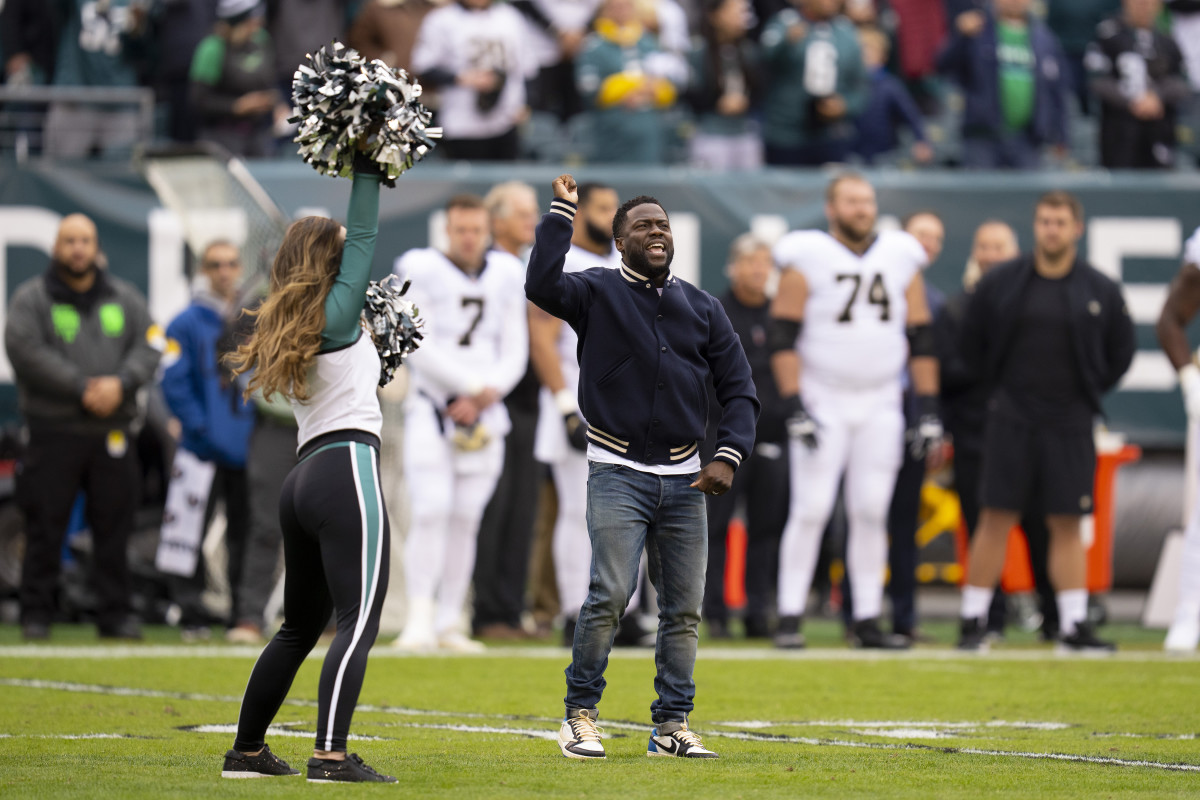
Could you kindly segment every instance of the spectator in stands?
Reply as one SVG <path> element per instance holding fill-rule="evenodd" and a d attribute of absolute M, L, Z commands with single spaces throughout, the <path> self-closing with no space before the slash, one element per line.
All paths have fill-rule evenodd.
<path fill-rule="evenodd" d="M 663 50 L 654 36 L 648 32 L 639 18 L 634 0 L 606 0 L 576 62 L 577 85 L 586 107 L 592 110 L 593 161 L 599 163 L 615 162 L 657 164 L 662 162 L 668 133 L 663 111 L 673 105 L 685 76 L 680 77 L 676 58 Z"/>
<path fill-rule="evenodd" d="M 1100 136 L 1100 163 L 1108 169 L 1137 168 L 1168 168 L 1174 165 L 1178 109 L 1190 93 L 1181 52 L 1171 37 L 1154 28 L 1162 7 L 1160 0 L 1122 0 L 1122 14 L 1102 22 L 1096 29 L 1096 39 L 1088 47 L 1086 65 L 1091 78 L 1091 88 L 1101 103 Z"/>
<path fill-rule="evenodd" d="M 191 69 L 196 49 L 202 40 L 212 31 L 217 19 L 218 0 L 172 0 L 152 4 L 150 18 L 157 57 L 151 81 L 160 102 L 165 103 L 167 112 L 166 131 L 168 138 L 180 142 L 191 142 L 197 138 L 199 123 L 193 108 L 191 94 Z"/>
<path fill-rule="evenodd" d="M 347 43 L 358 51 L 368 60 L 379 59 L 391 66 L 412 72 L 411 59 L 412 53 L 418 31 L 424 19 L 431 11 L 444 5 L 451 0 L 366 0 L 347 34 Z"/>
<path fill-rule="evenodd" d="M 750 13 L 747 0 L 705 0 L 699 38 L 690 55 L 691 74 L 688 84 L 688 98 L 696 115 L 696 130 L 690 142 L 690 164 L 718 170 L 756 169 L 763 163 L 761 132 L 753 114 L 760 102 L 764 81 L 758 47 L 746 36 Z"/>
<path fill-rule="evenodd" d="M 0 6 L 0 54 L 3 58 L 3 82 L 12 85 L 46 85 L 53 80 L 60 28 L 57 4 L 39 0 L 5 0 Z"/>
<path fill-rule="evenodd" d="M 1046 25 L 1029 13 L 1032 0 L 994 0 L 987 10 L 971 9 L 960 14 L 954 19 L 952 35 L 939 57 L 939 68 L 960 86 L 964 94 L 963 139 L 963 162 L 968 168 L 983 169 L 1006 168 L 1032 169 L 1041 165 L 1041 146 L 1049 144 L 1064 152 L 1067 140 L 1067 79 L 1062 49 Z"/>
<path fill-rule="evenodd" d="M 63 86 L 107 88 L 137 86 L 139 82 L 139 62 L 147 56 L 146 20 L 144 7 L 134 0 L 109 0 L 103 4 L 88 0 L 68 0 L 54 75 L 54 85 Z M 83 158 L 98 152 L 126 151 L 150 131 L 141 128 L 138 109 L 129 107 L 57 103 L 49 109 L 45 125 L 45 151 L 48 156 L 60 158 Z"/>
<path fill-rule="evenodd" d="M 729 290 L 719 298 L 740 340 L 750 366 L 761 410 L 757 423 L 754 449 L 734 475 L 732 487 L 726 494 L 707 497 L 709 552 L 702 615 L 713 638 L 728 638 L 728 611 L 724 599 L 727 532 L 737 505 L 744 502 L 747 537 L 745 564 L 746 607 L 743 626 L 747 638 L 770 638 L 770 618 L 777 575 L 780 539 L 788 513 L 789 469 L 785 420 L 787 415 L 772 375 L 767 337 L 770 302 L 766 288 L 775 268 L 769 243 L 752 234 L 742 234 L 731 245 L 727 273 L 730 283 Z M 721 411 L 710 387 L 708 439 L 702 459 L 712 458 Z"/>
<path fill-rule="evenodd" d="M 20 592 L 22 634 L 27 641 L 48 639 L 53 618 L 63 541 L 77 493 L 86 492 L 86 515 L 93 537 L 91 582 L 96 596 L 98 630 L 102 638 L 140 639 L 140 628 L 130 616 L 130 576 L 125 549 L 133 524 L 139 478 L 135 454 L 130 442 L 130 428 L 137 414 L 136 392 L 153 378 L 163 341 L 162 332 L 152 322 L 143 296 L 135 287 L 107 273 L 94 222 L 79 213 L 65 217 L 58 230 L 50 265 L 44 275 L 26 281 L 13 294 L 4 331 L 6 352 L 13 368 L 21 413 L 28 431 L 28 444 L 18 469 L 17 500 L 26 517 L 26 543 Z"/>
<path fill-rule="evenodd" d="M 684 59 L 692 46 L 692 38 L 687 13 L 677 0 L 636 0 L 640 18 L 647 30 L 656 37 L 662 49 Z"/>
<path fill-rule="evenodd" d="M 276 121 L 286 119 L 290 112 L 277 89 L 273 69 L 273 52 L 270 37 L 263 28 L 263 6 L 260 0 L 220 0 L 217 9 L 218 22 L 213 32 L 201 41 L 195 52 L 190 72 L 193 107 L 200 124 L 199 138 L 217 143 L 238 157 L 263 157 L 274 153 L 273 130 Z"/>
<path fill-rule="evenodd" d="M 534 458 L 534 443 L 538 422 L 539 382 L 530 362 L 522 378 L 503 400 L 512 425 L 504 444 L 504 460 L 500 476 L 479 526 L 474 575 L 474 603 L 473 628 L 475 635 L 484 638 L 516 639 L 527 638 L 522 623 L 533 533 L 544 469 Z M 535 189 L 517 180 L 496 185 L 483 200 L 489 214 L 494 248 L 516 256 L 523 265 L 527 260 L 539 218 L 539 207 Z"/>
<path fill-rule="evenodd" d="M 277 84 L 281 93 L 289 97 L 294 73 L 298 65 L 306 61 L 306 56 L 335 39 L 341 39 L 348 22 L 348 10 L 358 5 L 358 0 L 266 0 L 266 26 L 273 44 Z"/>
<path fill-rule="evenodd" d="M 1119 10 L 1122 0 L 1050 0 L 1046 4 L 1046 24 L 1059 39 L 1064 53 L 1069 87 L 1076 97 L 1084 114 L 1092 114 L 1092 99 L 1087 71 L 1084 65 L 1084 57 L 1089 43 L 1093 40 L 1098 24 Z"/>
<path fill-rule="evenodd" d="M 868 164 L 874 164 L 877 159 L 894 151 L 899 145 L 898 131 L 901 124 L 907 125 L 915 139 L 910 150 L 913 159 L 919 163 L 929 163 L 933 157 L 933 149 L 929 143 L 920 110 L 901 81 L 886 70 L 886 66 L 890 44 L 886 35 L 876 27 L 860 28 L 859 35 L 865 68 L 868 72 L 870 83 L 868 99 L 862 113 L 856 120 L 857 136 L 853 151 Z"/>
<path fill-rule="evenodd" d="M 864 108 L 867 98 L 868 82 L 854 25 L 838 14 L 839 0 L 793 0 L 794 7 L 783 10 L 768 23 L 761 40 L 770 78 L 764 106 L 766 161 L 776 165 L 816 165 L 846 160 L 855 137 L 854 121 Z"/>
<path fill-rule="evenodd" d="M 1186 65 L 1186 71 L 1194 90 L 1200 91 L 1200 0 L 1166 0 L 1166 5 L 1171 14 L 1171 28 L 1177 44 L 1182 52 Z"/>
<path fill-rule="evenodd" d="M 201 461 L 216 464 L 209 487 L 195 486 L 195 495 L 208 498 L 204 528 L 219 499 L 224 501 L 226 523 L 227 567 L 235 614 L 239 607 L 239 591 L 250 516 L 245 468 L 247 447 L 254 421 L 254 408 L 243 400 L 241 389 L 231 382 L 218 363 L 218 346 L 237 295 L 243 268 L 238 247 L 224 240 L 209 243 L 200 258 L 200 273 L 194 287 L 191 304 L 172 321 L 166 331 L 170 350 L 177 358 L 162 372 L 161 387 L 171 414 L 180 421 L 182 432 L 180 447 Z M 210 619 L 200 599 L 207 583 L 203 557 L 198 559 L 193 574 L 171 582 L 173 599 L 183 611 L 180 623 L 185 635 L 204 639 Z"/>
<path fill-rule="evenodd" d="M 575 82 L 575 61 L 601 0 L 518 0 L 511 5 L 525 16 L 530 28 L 528 43 L 538 65 L 538 72 L 531 84 L 531 106 L 537 110 L 554 113 L 560 120 L 565 121 L 583 109 Z"/>
<path fill-rule="evenodd" d="M 887 20 L 894 23 L 895 58 L 893 64 L 897 75 L 904 81 L 920 107 L 927 114 L 935 113 L 939 107 L 944 91 L 936 74 L 936 59 L 945 39 L 947 28 L 947 9 L 943 3 L 926 0 L 889 0 Z M 888 28 L 884 29 L 889 33 L 894 33 Z"/>
<path fill-rule="evenodd" d="M 537 70 L 524 39 L 525 23 L 521 15 L 510 6 L 487 0 L 458 0 L 434 11 L 425 18 L 418 33 L 412 56 L 413 68 L 426 86 L 439 92 L 440 108 L 437 120 L 444 130 L 444 137 L 439 148 L 448 158 L 462 160 L 514 160 L 519 157 L 518 125 L 527 115 L 525 81 Z"/>

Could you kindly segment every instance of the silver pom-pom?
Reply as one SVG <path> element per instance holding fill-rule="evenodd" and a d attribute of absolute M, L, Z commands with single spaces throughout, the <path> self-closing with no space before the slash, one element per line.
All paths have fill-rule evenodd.
<path fill-rule="evenodd" d="M 422 337 L 423 321 L 415 304 L 403 297 L 411 283 L 407 281 L 397 288 L 398 278 L 392 274 L 379 281 L 372 281 L 368 286 L 362 317 L 365 326 L 372 336 L 381 360 L 380 387 L 386 386 L 392 379 L 405 358 L 418 348 Z"/>
<path fill-rule="evenodd" d="M 396 178 L 430 152 L 441 135 L 441 129 L 428 127 L 433 114 L 419 102 L 422 91 L 420 84 L 403 70 L 392 69 L 379 59 L 368 62 L 355 51 L 336 41 L 307 56 L 309 63 L 300 65 L 294 75 L 292 94 L 296 115 L 292 120 L 300 125 L 296 137 L 300 155 L 320 173 L 337 177 L 350 177 L 360 143 L 365 143 L 360 153 L 378 166 L 387 185 L 393 185 Z"/>

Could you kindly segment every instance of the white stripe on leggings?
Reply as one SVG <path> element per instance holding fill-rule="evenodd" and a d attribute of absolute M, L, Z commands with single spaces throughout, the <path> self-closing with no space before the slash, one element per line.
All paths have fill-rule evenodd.
<path fill-rule="evenodd" d="M 331 697 L 324 750 L 331 751 L 338 701 L 345 669 L 356 648 L 368 619 L 375 592 L 380 559 L 377 554 L 375 569 L 368 578 L 367 573 L 367 556 L 369 548 L 368 541 L 371 533 L 368 527 L 368 520 L 356 457 L 359 443 L 352 443 L 348 450 L 350 454 L 352 472 L 362 525 L 361 570 L 362 582 L 366 588 L 367 601 L 360 600 L 360 609 L 351 641 L 340 663 Z M 372 477 L 378 498 L 379 484 L 372 458 Z M 378 522 L 382 529 L 382 516 Z"/>

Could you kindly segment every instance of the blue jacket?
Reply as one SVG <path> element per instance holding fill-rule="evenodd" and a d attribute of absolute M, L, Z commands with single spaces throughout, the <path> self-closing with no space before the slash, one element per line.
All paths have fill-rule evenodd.
<path fill-rule="evenodd" d="M 924 123 L 919 109 L 902 82 L 880 66 L 870 73 L 869 97 L 863 111 L 856 120 L 857 136 L 854 151 L 870 163 L 878 156 L 890 152 L 896 148 L 899 142 L 897 133 L 902 123 L 909 127 L 917 141 L 927 141 Z"/>
<path fill-rule="evenodd" d="M 736 468 L 752 450 L 759 407 L 750 368 L 739 339 L 720 303 L 707 293 L 671 275 L 660 296 L 653 283 L 622 265 L 616 269 L 601 267 L 563 274 L 564 257 L 570 246 L 575 205 L 558 199 L 539 224 L 525 282 L 526 297 L 545 311 L 566 321 L 578 335 L 580 411 L 588 423 L 588 440 L 623 457 L 649 465 L 677 464 L 693 456 L 705 436 L 708 411 L 707 377 L 711 375 L 722 410 L 713 460 L 723 460 Z"/>
<path fill-rule="evenodd" d="M 183 428 L 182 446 L 203 460 L 216 462 L 220 467 L 244 468 L 249 437 L 254 423 L 253 405 L 244 402 L 237 387 L 228 381 L 218 364 L 218 342 L 226 324 L 221 313 L 198 298 L 174 319 L 167 328 L 168 356 L 164 361 L 168 365 L 162 374 L 161 387 L 171 413 L 180 420 Z M 171 363 L 177 346 L 178 357 Z"/>
<path fill-rule="evenodd" d="M 1004 129 L 999 93 L 996 20 L 993 14 L 988 13 L 984 29 L 974 37 L 962 36 L 955 27 L 938 58 L 938 69 L 957 82 L 964 94 L 963 136 L 967 138 L 999 138 Z M 1030 41 L 1034 56 L 1035 97 L 1033 115 L 1028 133 L 1036 144 L 1063 144 L 1067 143 L 1068 115 L 1067 100 L 1069 89 L 1066 63 L 1059 42 L 1051 31 L 1037 18 L 1029 16 Z"/>

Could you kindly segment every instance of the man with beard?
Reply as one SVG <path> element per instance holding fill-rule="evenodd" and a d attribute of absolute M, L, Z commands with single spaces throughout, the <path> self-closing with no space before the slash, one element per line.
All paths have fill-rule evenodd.
<path fill-rule="evenodd" d="M 567 322 L 579 337 L 579 409 L 587 424 L 588 483 L 587 524 L 593 547 L 589 594 L 578 616 L 567 680 L 566 712 L 557 740 L 567 758 L 603 758 L 605 754 L 596 723 L 606 667 L 618 621 L 635 588 L 642 551 L 647 550 L 649 576 L 658 593 L 659 623 L 656 645 L 656 698 L 651 706 L 653 725 L 646 755 L 697 758 L 717 757 L 687 725 L 695 694 L 693 675 L 708 548 L 704 496 L 729 492 L 736 467 L 751 454 L 758 407 L 750 367 L 725 312 L 715 298 L 672 275 L 673 241 L 669 218 L 657 200 L 642 195 L 623 203 L 613 218 L 613 236 L 622 261 L 615 270 L 602 267 L 564 273 L 579 196 L 574 178 L 564 174 L 553 182 L 554 200 L 539 226 L 525 284 L 526 296 L 541 309 Z M 708 419 L 705 380 L 711 376 L 722 410 L 714 458 L 701 469 L 698 452 Z"/>
<path fill-rule="evenodd" d="M 1113 388 L 1128 368 L 1136 348 L 1134 327 L 1119 286 L 1080 258 L 1076 247 L 1085 227 L 1082 205 L 1071 194 L 1056 190 L 1040 197 L 1034 213 L 1034 251 L 991 270 L 980 280 L 967 305 L 960 342 L 963 364 L 973 365 L 981 382 L 991 390 L 984 436 L 979 499 L 981 510 L 971 546 L 962 601 L 960 650 L 985 650 L 985 619 L 1003 568 L 1009 532 L 1032 502 L 1045 513 L 1050 536 L 1048 567 L 1059 611 L 1060 651 L 1110 651 L 1115 645 L 1097 638 L 1087 622 L 1086 556 L 1081 533 L 1082 516 L 1091 512 L 1095 465 L 1094 420 L 1103 414 L 1101 395 Z"/>
<path fill-rule="evenodd" d="M 785 236 L 775 247 L 775 260 L 783 271 L 771 312 L 772 367 L 781 397 L 789 409 L 791 509 L 781 542 L 776 645 L 785 648 L 803 648 L 802 620 L 824 530 L 845 472 L 845 503 L 848 517 L 847 564 L 853 608 L 852 640 L 859 647 L 897 649 L 909 646 L 909 639 L 879 629 L 888 547 L 886 520 L 906 440 L 915 459 L 935 450 L 942 436 L 937 400 L 937 363 L 922 271 L 928 255 L 914 236 L 902 231 L 875 232 L 877 207 L 874 189 L 860 174 L 843 173 L 827 186 L 825 211 L 831 230 L 796 231 Z M 914 426 L 906 437 L 902 377 L 907 364 L 911 378 L 915 405 Z"/>
<path fill-rule="evenodd" d="M 88 217 L 75 213 L 61 221 L 47 273 L 21 284 L 10 302 L 4 344 L 15 375 L 21 412 L 30 436 L 18 477 L 18 500 L 27 518 L 27 537 L 20 592 L 22 633 L 26 640 L 48 639 L 54 615 L 62 546 L 76 495 L 82 490 L 87 496 L 86 517 L 93 536 L 92 582 L 96 597 L 96 620 L 101 638 L 140 639 L 140 628 L 129 616 L 130 577 L 125 548 L 133 523 L 137 490 L 137 464 L 130 440 L 130 426 L 137 413 L 136 392 L 154 376 L 164 335 L 153 325 L 143 297 L 133 286 L 106 273 L 94 223 Z"/>

